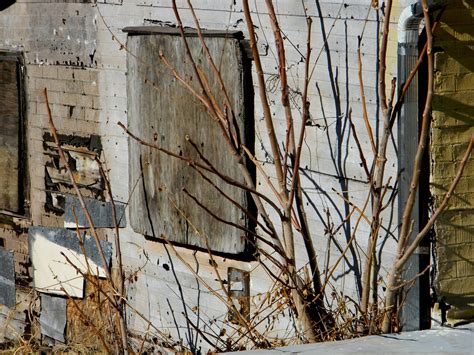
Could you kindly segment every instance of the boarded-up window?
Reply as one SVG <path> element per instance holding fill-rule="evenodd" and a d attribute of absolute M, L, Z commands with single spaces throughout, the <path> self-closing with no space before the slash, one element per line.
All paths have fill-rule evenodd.
<path fill-rule="evenodd" d="M 23 199 L 23 173 L 22 144 L 23 128 L 22 123 L 23 119 L 22 114 L 23 110 L 22 99 L 22 81 L 21 64 L 17 56 L 0 53 L 0 123 L 1 127 L 0 134 L 0 210 L 10 212 L 22 214 L 24 212 Z"/>
<path fill-rule="evenodd" d="M 154 143 L 168 150 L 202 163 L 196 151 L 186 139 L 187 134 L 200 150 L 219 171 L 239 181 L 243 182 L 236 160 L 229 152 L 221 132 L 204 107 L 184 86 L 177 81 L 159 57 L 161 51 L 173 67 L 194 88 L 199 91 L 190 62 L 187 58 L 183 41 L 176 29 L 152 28 L 128 29 L 128 48 L 133 55 L 128 55 L 128 123 L 130 130 L 146 141 Z M 221 222 L 217 218 L 245 227 L 250 227 L 248 219 L 241 209 L 232 204 L 208 182 L 197 173 L 187 163 L 147 147 L 142 146 L 130 140 L 130 160 L 131 224 L 135 231 L 152 237 L 163 238 L 184 245 L 207 248 L 206 239 L 209 247 L 212 251 L 244 255 L 250 246 L 245 232 Z M 241 141 L 253 150 L 252 100 L 248 101 L 252 97 L 249 64 L 242 49 L 240 33 L 206 32 L 205 39 L 213 58 L 219 67 L 235 113 Z M 191 50 L 199 68 L 207 77 L 214 97 L 222 108 L 223 96 L 199 40 L 193 31 L 189 31 L 187 37 Z M 226 184 L 212 174 L 206 173 L 217 186 L 244 208 L 250 208 L 250 203 L 246 192 Z M 212 212 L 206 212 L 182 190 L 187 191 Z"/>

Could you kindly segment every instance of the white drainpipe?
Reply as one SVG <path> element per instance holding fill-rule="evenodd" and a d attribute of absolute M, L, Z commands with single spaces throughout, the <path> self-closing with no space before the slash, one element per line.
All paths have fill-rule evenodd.
<path fill-rule="evenodd" d="M 400 222 L 408 195 L 418 141 L 418 75 L 416 74 L 404 98 L 404 103 L 401 108 L 398 119 L 398 166 L 400 173 L 398 200 L 398 210 Z M 419 26 L 422 18 L 413 14 L 414 6 L 412 5 L 403 10 L 400 16 L 398 24 L 398 53 L 397 80 L 400 90 L 418 59 Z M 401 314 L 401 324 L 404 331 L 420 330 L 420 291 L 418 281 L 409 290 L 404 303 Z M 409 260 L 402 278 L 408 280 L 420 272 L 419 251 L 416 251 Z M 419 227 L 418 220 L 418 193 L 411 217 L 414 221 L 413 232 L 417 232 Z"/>

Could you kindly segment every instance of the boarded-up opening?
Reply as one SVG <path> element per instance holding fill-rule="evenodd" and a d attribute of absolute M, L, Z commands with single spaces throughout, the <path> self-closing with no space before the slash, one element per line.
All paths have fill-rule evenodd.
<path fill-rule="evenodd" d="M 0 124 L 2 129 L 0 131 L 0 211 L 7 212 L 12 212 L 16 214 L 24 214 L 23 177 L 24 173 L 23 144 L 23 117 L 24 107 L 22 98 L 23 82 L 22 67 L 19 57 L 15 55 L 0 53 Z"/>
<path fill-rule="evenodd" d="M 200 92 L 181 37 L 177 29 L 151 27 L 128 30 L 128 48 L 133 55 L 128 55 L 128 123 L 130 130 L 145 141 L 154 143 L 172 152 L 202 163 L 197 152 L 187 140 L 186 135 L 194 142 L 202 153 L 221 173 L 243 182 L 236 160 L 230 153 L 220 130 L 199 100 L 174 77 L 160 58 L 160 51 L 181 76 L 196 90 Z M 248 219 L 241 209 L 231 203 L 211 184 L 205 180 L 187 163 L 147 147 L 130 140 L 130 170 L 129 181 L 131 196 L 130 204 L 131 224 L 135 231 L 159 239 L 165 239 L 182 245 L 213 250 L 217 252 L 244 255 L 249 255 L 248 235 L 242 230 L 223 223 L 218 218 L 246 228 L 251 227 Z M 245 56 L 241 43 L 241 33 L 228 33 L 208 31 L 205 35 L 205 40 L 210 52 L 220 71 L 235 113 L 240 140 L 253 151 L 253 93 L 246 90 L 252 89 L 249 60 Z M 223 107 L 223 96 L 195 31 L 188 30 L 187 40 L 200 71 L 205 75 L 218 106 Z M 246 192 L 227 184 L 212 174 L 206 173 L 207 177 L 237 203 L 245 208 L 250 208 L 251 203 Z M 184 188 L 212 213 L 207 212 L 183 192 Z"/>

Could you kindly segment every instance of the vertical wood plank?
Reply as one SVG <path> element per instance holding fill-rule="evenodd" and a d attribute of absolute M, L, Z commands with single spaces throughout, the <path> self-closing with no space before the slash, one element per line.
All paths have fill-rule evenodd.
<path fill-rule="evenodd" d="M 14 212 L 19 211 L 19 198 L 18 194 L 19 190 L 19 158 L 19 130 L 20 126 L 19 105 L 17 75 L 17 62 L 8 60 L 0 60 L 0 123 L 1 127 L 0 134 L 0 209 L 8 210 Z"/>

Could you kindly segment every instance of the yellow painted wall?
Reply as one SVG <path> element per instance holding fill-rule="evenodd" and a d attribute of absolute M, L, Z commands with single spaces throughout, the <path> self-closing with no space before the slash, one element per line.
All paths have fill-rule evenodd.
<path fill-rule="evenodd" d="M 433 103 L 433 118 L 431 148 L 432 168 L 431 177 L 431 191 L 435 199 L 435 206 L 440 203 L 456 173 L 470 137 L 474 132 L 474 0 L 456 1 L 450 2 L 442 18 L 442 24 L 435 34 L 435 95 Z M 454 320 L 458 319 L 474 318 L 474 160 L 471 155 L 463 176 L 447 208 L 441 215 L 435 226 L 436 231 L 439 274 L 437 282 L 438 291 L 453 308 L 448 312 L 448 316 Z"/>

